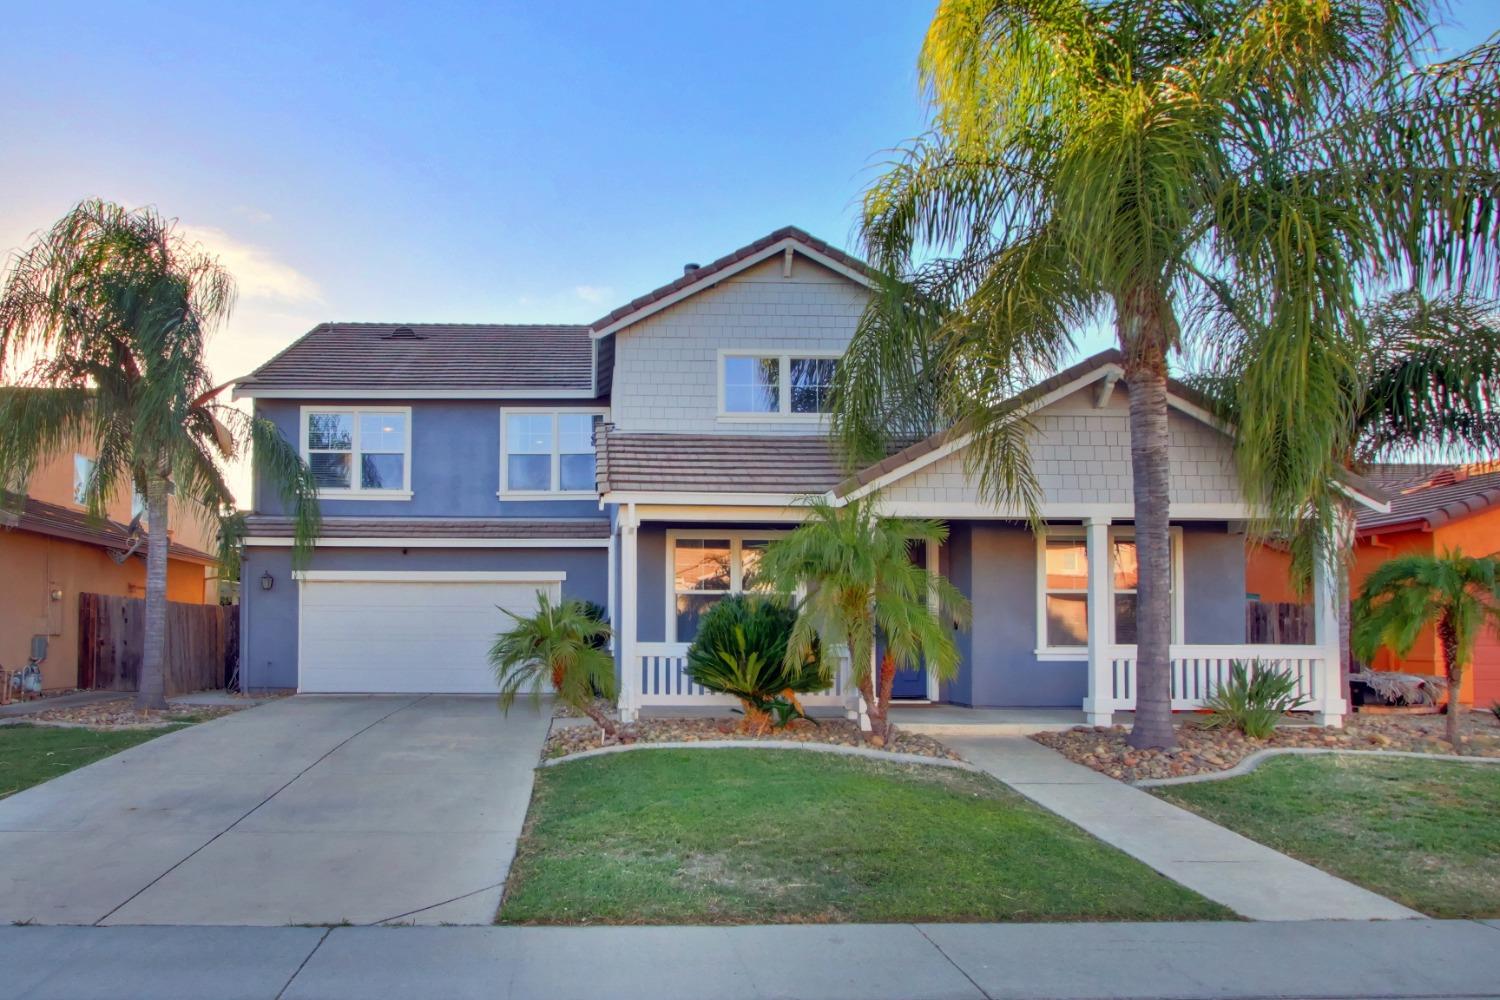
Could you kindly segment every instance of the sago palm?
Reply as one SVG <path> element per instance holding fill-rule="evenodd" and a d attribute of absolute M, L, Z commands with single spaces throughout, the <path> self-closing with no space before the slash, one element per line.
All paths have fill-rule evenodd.
<path fill-rule="evenodd" d="M 1410 652 L 1423 628 L 1435 625 L 1448 682 L 1447 741 L 1461 754 L 1463 712 L 1458 702 L 1464 675 L 1472 659 L 1476 638 L 1482 629 L 1500 625 L 1500 557 L 1469 557 L 1454 549 L 1442 555 L 1411 555 L 1394 558 L 1381 565 L 1367 578 L 1353 610 L 1353 649 L 1363 658 L 1372 658 L 1382 645 L 1401 657 Z"/>
<path fill-rule="evenodd" d="M 497 636 L 488 655 L 499 687 L 501 709 L 508 712 L 519 693 L 528 689 L 534 699 L 550 688 L 562 702 L 591 717 L 607 735 L 614 736 L 618 727 L 597 705 L 596 698 L 615 698 L 614 660 L 605 645 L 612 629 L 582 601 L 570 600 L 555 604 L 544 591 L 538 591 L 536 613 L 522 616 L 503 608 L 499 609 L 512 620 L 512 627 Z"/>
<path fill-rule="evenodd" d="M 152 210 L 129 211 L 104 201 L 82 202 L 13 260 L 0 296 L 0 381 L 14 388 L 0 399 L 0 485 L 11 503 L 23 498 L 33 470 L 62 449 L 89 451 L 96 459 L 82 496 L 91 516 L 101 517 L 111 498 L 132 487 L 146 499 L 147 555 L 145 625 L 137 705 L 164 709 L 169 496 L 178 498 L 177 512 L 210 518 L 234 508 L 234 497 L 225 477 L 225 463 L 248 444 L 258 476 L 276 488 L 296 519 L 296 556 L 302 561 L 320 525 L 315 481 L 295 448 L 273 424 L 216 401 L 219 392 L 204 361 L 205 339 L 230 314 L 234 288 L 232 276 Z"/>
<path fill-rule="evenodd" d="M 1037 517 L 1037 486 L 1025 463 L 1025 417 L 1002 402 L 1067 356 L 1079 331 L 1110 322 L 1123 354 L 1131 436 L 1135 535 L 1140 568 L 1135 746 L 1172 746 L 1168 663 L 1171 623 L 1167 375 L 1172 352 L 1234 342 L 1248 362 L 1237 384 L 1240 476 L 1252 504 L 1268 521 L 1294 517 L 1321 501 L 1350 442 L 1361 294 L 1383 281 L 1395 287 L 1494 282 L 1500 206 L 1500 87 L 1492 44 L 1441 65 L 1420 65 L 1433 7 L 1424 0 L 942 0 L 927 33 L 918 67 L 932 108 L 932 130 L 906 147 L 865 196 L 862 234 L 870 259 L 889 279 L 870 305 L 837 380 L 835 427 L 853 457 L 878 456 L 891 435 L 956 424 L 975 435 L 968 461 L 992 500 L 1023 504 Z"/>
<path fill-rule="evenodd" d="M 919 566 L 912 558 L 928 542 L 939 543 L 947 537 L 946 525 L 930 520 L 882 517 L 874 495 L 839 507 L 820 499 L 810 500 L 808 518 L 790 534 L 769 544 L 757 570 L 780 593 L 806 589 L 787 649 L 788 663 L 801 665 L 811 655 L 822 656 L 835 647 L 847 647 L 853 679 L 864 695 L 874 737 L 888 739 L 888 713 L 896 670 L 924 668 L 942 680 L 953 677 L 960 661 L 949 623 L 967 624 L 969 602 L 946 579 Z M 885 644 L 878 671 L 871 672 L 877 642 Z"/>

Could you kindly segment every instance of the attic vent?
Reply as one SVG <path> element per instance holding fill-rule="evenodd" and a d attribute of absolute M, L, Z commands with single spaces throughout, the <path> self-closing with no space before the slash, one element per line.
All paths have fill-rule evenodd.
<path fill-rule="evenodd" d="M 700 265 L 697 263 L 688 263 L 684 265 L 683 270 L 684 275 L 689 275 L 700 269 Z"/>
<path fill-rule="evenodd" d="M 419 334 L 408 326 L 401 326 L 396 328 L 382 338 L 384 339 L 395 340 L 417 340 L 426 339 L 424 335 Z"/>

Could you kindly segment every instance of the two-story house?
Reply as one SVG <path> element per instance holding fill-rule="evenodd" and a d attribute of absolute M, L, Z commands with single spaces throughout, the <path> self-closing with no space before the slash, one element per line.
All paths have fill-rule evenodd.
<path fill-rule="evenodd" d="M 683 656 L 703 612 L 722 596 L 751 588 L 760 550 L 805 515 L 800 498 L 819 493 L 837 504 L 878 490 L 887 513 L 944 519 L 951 535 L 923 556 L 973 600 L 974 627 L 956 636 L 964 659 L 957 679 L 941 685 L 917 671 L 898 679 L 899 697 L 974 706 L 1070 706 L 1097 722 L 1132 706 L 1136 579 L 1127 409 L 1118 355 L 1098 354 L 1025 393 L 1033 466 L 1041 484 L 1046 532 L 1033 532 L 1020 511 L 996 507 L 965 472 L 965 437 L 943 433 L 850 476 L 826 439 L 829 385 L 871 292 L 866 265 L 800 230 L 787 227 L 580 326 L 322 324 L 235 386 L 301 447 L 322 485 L 324 530 L 308 566 L 293 571 L 289 525 L 274 493 L 257 483 L 244 564 L 242 670 L 248 686 L 319 692 L 493 692 L 485 651 L 508 620 L 496 608 L 529 609 L 538 588 L 604 604 L 616 628 L 622 710 L 721 701 L 686 681 Z M 1173 386 L 1174 704 L 1194 707 L 1236 659 L 1270 658 L 1297 673 L 1311 709 L 1335 719 L 1343 712 L 1327 643 L 1335 641 L 1329 581 L 1319 585 L 1319 645 L 1256 648 L 1245 644 L 1245 509 L 1227 436 L 1188 391 Z M 834 690 L 809 700 L 847 704 L 851 688 L 842 677 Z M 1385 506 L 1376 492 L 1354 483 L 1352 493 L 1375 509 Z"/>

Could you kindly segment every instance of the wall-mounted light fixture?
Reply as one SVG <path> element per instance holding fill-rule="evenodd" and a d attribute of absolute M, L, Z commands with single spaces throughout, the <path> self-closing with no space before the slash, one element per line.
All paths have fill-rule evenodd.
<path fill-rule="evenodd" d="M 268 572 L 264 572 L 260 579 L 260 585 L 262 590 L 269 591 L 274 587 L 274 577 Z"/>

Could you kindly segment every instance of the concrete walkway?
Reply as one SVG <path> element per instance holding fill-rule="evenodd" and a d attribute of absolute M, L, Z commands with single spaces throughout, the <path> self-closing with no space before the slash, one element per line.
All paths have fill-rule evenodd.
<path fill-rule="evenodd" d="M 1272 921 L 1335 920 L 1380 920 L 1420 918 L 1421 914 L 1248 839 L 1141 790 L 1102 775 L 1022 736 L 946 737 L 950 747 L 1026 797 L 1180 883 L 1250 919 Z"/>
<path fill-rule="evenodd" d="M 166 735 L 0 801 L 0 922 L 31 921 L 46 924 L 253 924 L 417 922 L 488 923 L 493 917 L 529 802 L 534 770 L 550 714 L 522 704 L 502 719 L 492 697 L 390 696 L 301 696 L 283 699 Z"/>
<path fill-rule="evenodd" d="M 606 997 L 622 1000 L 760 1000 L 764 998 L 879 1000 L 1019 998 L 1085 1000 L 1109 998 L 1467 998 L 1496 996 L 1492 957 L 1500 944 L 1500 922 L 1409 922 L 967 925 L 793 925 L 750 927 L 472 927 L 450 928 L 0 927 L 0 994 L 15 1000 L 199 1000 L 321 1000 L 441 997 L 447 1000 L 561 1000 Z"/>

